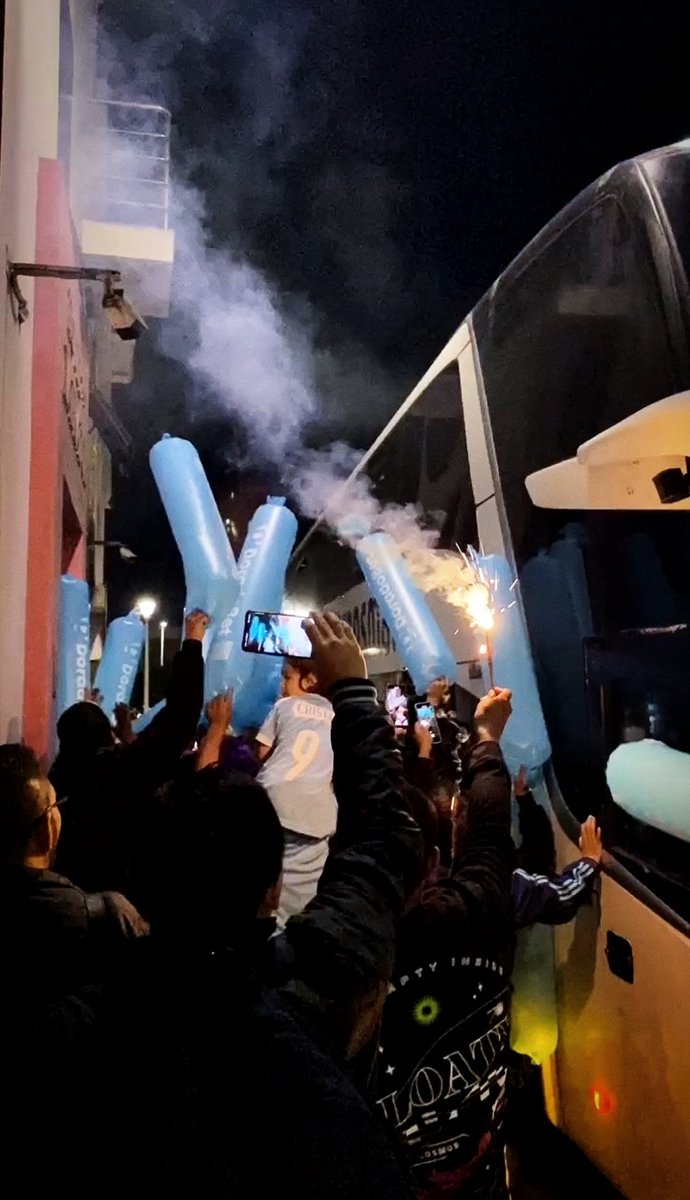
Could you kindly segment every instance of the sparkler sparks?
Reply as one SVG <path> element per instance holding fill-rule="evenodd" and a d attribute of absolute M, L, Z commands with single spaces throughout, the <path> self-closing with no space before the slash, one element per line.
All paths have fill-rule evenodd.
<path fill-rule="evenodd" d="M 502 614 L 517 604 L 516 591 L 518 580 L 514 580 L 509 589 L 510 601 L 499 606 L 499 578 L 485 565 L 477 551 L 471 546 L 464 552 L 456 542 L 456 553 L 436 549 L 428 537 L 428 531 L 422 531 L 419 537 L 410 539 L 402 535 L 399 539 L 403 555 L 415 580 L 425 593 L 435 593 L 453 608 L 464 614 L 471 628 L 478 636 L 479 656 L 487 661 L 489 685 L 494 688 L 493 638 Z"/>
<path fill-rule="evenodd" d="M 497 618 L 505 609 L 496 610 L 496 597 L 498 590 L 498 578 L 491 576 L 481 562 L 476 551 L 470 546 L 465 553 L 456 543 L 456 548 L 460 556 L 460 561 L 454 559 L 460 580 L 455 588 L 449 588 L 446 593 L 446 598 L 450 604 L 462 610 L 468 618 L 471 628 L 478 631 L 481 636 L 479 655 L 486 658 L 490 689 L 494 688 L 494 669 L 492 635 L 497 623 Z M 512 608 L 517 602 L 514 598 L 506 608 Z M 517 583 L 516 579 L 511 586 L 512 593 Z"/>

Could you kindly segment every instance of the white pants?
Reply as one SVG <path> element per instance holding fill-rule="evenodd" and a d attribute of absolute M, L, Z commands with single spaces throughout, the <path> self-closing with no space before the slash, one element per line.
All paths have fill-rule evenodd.
<path fill-rule="evenodd" d="M 316 839 L 286 831 L 283 864 L 283 877 L 280 907 L 278 914 L 279 927 L 283 927 L 288 918 L 300 913 L 315 896 L 320 878 L 328 855 L 329 844 L 328 839 Z"/>

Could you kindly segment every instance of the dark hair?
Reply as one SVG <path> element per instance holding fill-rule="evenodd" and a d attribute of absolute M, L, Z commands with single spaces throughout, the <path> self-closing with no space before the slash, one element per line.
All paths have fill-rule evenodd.
<path fill-rule="evenodd" d="M 278 880 L 282 869 L 284 833 L 265 788 L 244 775 L 228 775 L 217 767 L 209 767 L 176 788 L 162 811 L 159 851 L 152 884 L 152 916 L 155 927 L 167 936 L 203 944 L 210 948 L 227 946 L 250 929 L 268 889 Z"/>
<path fill-rule="evenodd" d="M 38 758 L 33 750 L 20 744 L 0 744 L 0 860 L 7 862 L 20 860 L 29 846 L 36 822 L 41 816 L 41 799 L 36 788 L 30 785 L 44 777 Z"/>
<path fill-rule="evenodd" d="M 57 730 L 61 752 L 88 754 L 113 744 L 113 735 L 109 719 L 98 704 L 82 701 L 71 706 L 63 712 L 57 723 Z"/>
<path fill-rule="evenodd" d="M 285 662 L 298 674 L 301 680 L 311 674 L 316 675 L 314 660 L 290 656 L 286 656 Z"/>
<path fill-rule="evenodd" d="M 60 799 L 83 786 L 83 775 L 95 754 L 114 745 L 114 737 L 108 718 L 98 704 L 82 701 L 71 706 L 63 712 L 57 723 L 57 731 L 59 739 L 59 752 L 51 768 L 49 777 Z"/>

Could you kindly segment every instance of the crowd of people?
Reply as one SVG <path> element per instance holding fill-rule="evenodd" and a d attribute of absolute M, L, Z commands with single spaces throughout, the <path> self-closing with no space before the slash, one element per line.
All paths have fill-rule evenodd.
<path fill-rule="evenodd" d="M 393 705 L 380 704 L 353 631 L 333 614 L 313 615 L 305 623 L 313 657 L 284 661 L 282 696 L 253 738 L 232 732 L 232 696 L 215 697 L 201 726 L 206 615 L 192 612 L 170 678 L 166 705 L 136 738 L 122 712 L 114 726 L 96 702 L 84 701 L 63 712 L 58 723 L 59 752 L 48 773 L 28 746 L 0 746 L 0 932 L 4 957 L 2 1053 L 9 1114 L 4 1121 L 5 1168 L 21 1195 L 52 1189 L 74 1197 L 178 1195 L 201 1200 L 220 1198 L 497 1198 L 508 1196 L 503 1147 L 515 930 L 533 921 L 567 921 L 592 892 L 601 858 L 601 838 L 593 820 L 583 828 L 582 859 L 555 876 L 548 821 L 520 776 L 515 785 L 523 843 L 518 852 L 511 836 L 511 782 L 499 745 L 513 703 L 510 692 L 496 687 L 467 713 L 468 698 L 444 680 L 429 682 L 433 720 L 401 723 Z"/>

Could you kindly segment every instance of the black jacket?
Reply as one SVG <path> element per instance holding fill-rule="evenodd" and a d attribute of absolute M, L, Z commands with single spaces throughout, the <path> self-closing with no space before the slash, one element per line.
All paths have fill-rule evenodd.
<path fill-rule="evenodd" d="M 153 797 L 158 789 L 171 779 L 185 750 L 195 737 L 203 701 L 203 662 L 201 641 L 187 640 L 175 657 L 165 706 L 131 745 L 114 745 L 70 764 L 63 764 L 59 755 L 52 774 L 58 793 L 69 798 L 63 809 L 63 825 L 56 865 L 61 872 L 88 891 L 113 890 L 123 892 L 139 907 L 142 899 L 139 880 L 135 878 L 138 860 L 143 857 L 150 840 L 150 824 L 154 817 Z"/>
<path fill-rule="evenodd" d="M 498 745 L 481 742 L 468 748 L 463 765 L 467 816 L 460 856 L 447 876 L 427 886 L 403 918 L 392 990 L 386 1002 L 372 1085 L 373 1098 L 404 1150 L 419 1198 L 504 1196 L 502 1121 L 508 1052 L 510 983 L 514 941 L 511 887 L 514 851 L 510 835 L 510 780 Z"/>
<path fill-rule="evenodd" d="M 0 958 L 3 981 L 1 1002 L 4 1015 L 0 1035 L 5 1042 L 20 1039 L 19 1028 L 30 1028 L 36 1014 L 48 1005 L 61 1001 L 67 994 L 88 985 L 98 984 L 121 963 L 127 940 L 102 894 L 87 895 L 68 880 L 48 870 L 5 866 L 0 869 Z"/>
<path fill-rule="evenodd" d="M 373 686 L 360 680 L 336 686 L 332 694 L 336 792 L 339 803 L 339 849 L 327 865 L 316 898 L 302 915 L 288 923 L 281 987 L 265 985 L 267 925 L 261 921 L 247 943 L 206 956 L 155 941 L 136 946 L 142 967 L 119 988 L 106 990 L 95 1049 L 85 1055 L 99 1085 L 98 1129 L 80 1133 L 80 1148 L 88 1147 L 88 1155 L 71 1159 L 66 1183 L 72 1196 L 93 1193 L 94 1172 L 98 1179 L 98 1195 L 183 1195 L 192 1200 L 326 1200 L 404 1200 L 408 1188 L 385 1129 L 351 1082 L 345 1059 L 345 1045 L 351 1029 L 352 1004 L 386 981 L 394 964 L 396 925 L 414 883 L 419 859 L 419 834 L 403 802 L 401 761 L 390 726 L 376 705 Z"/>

